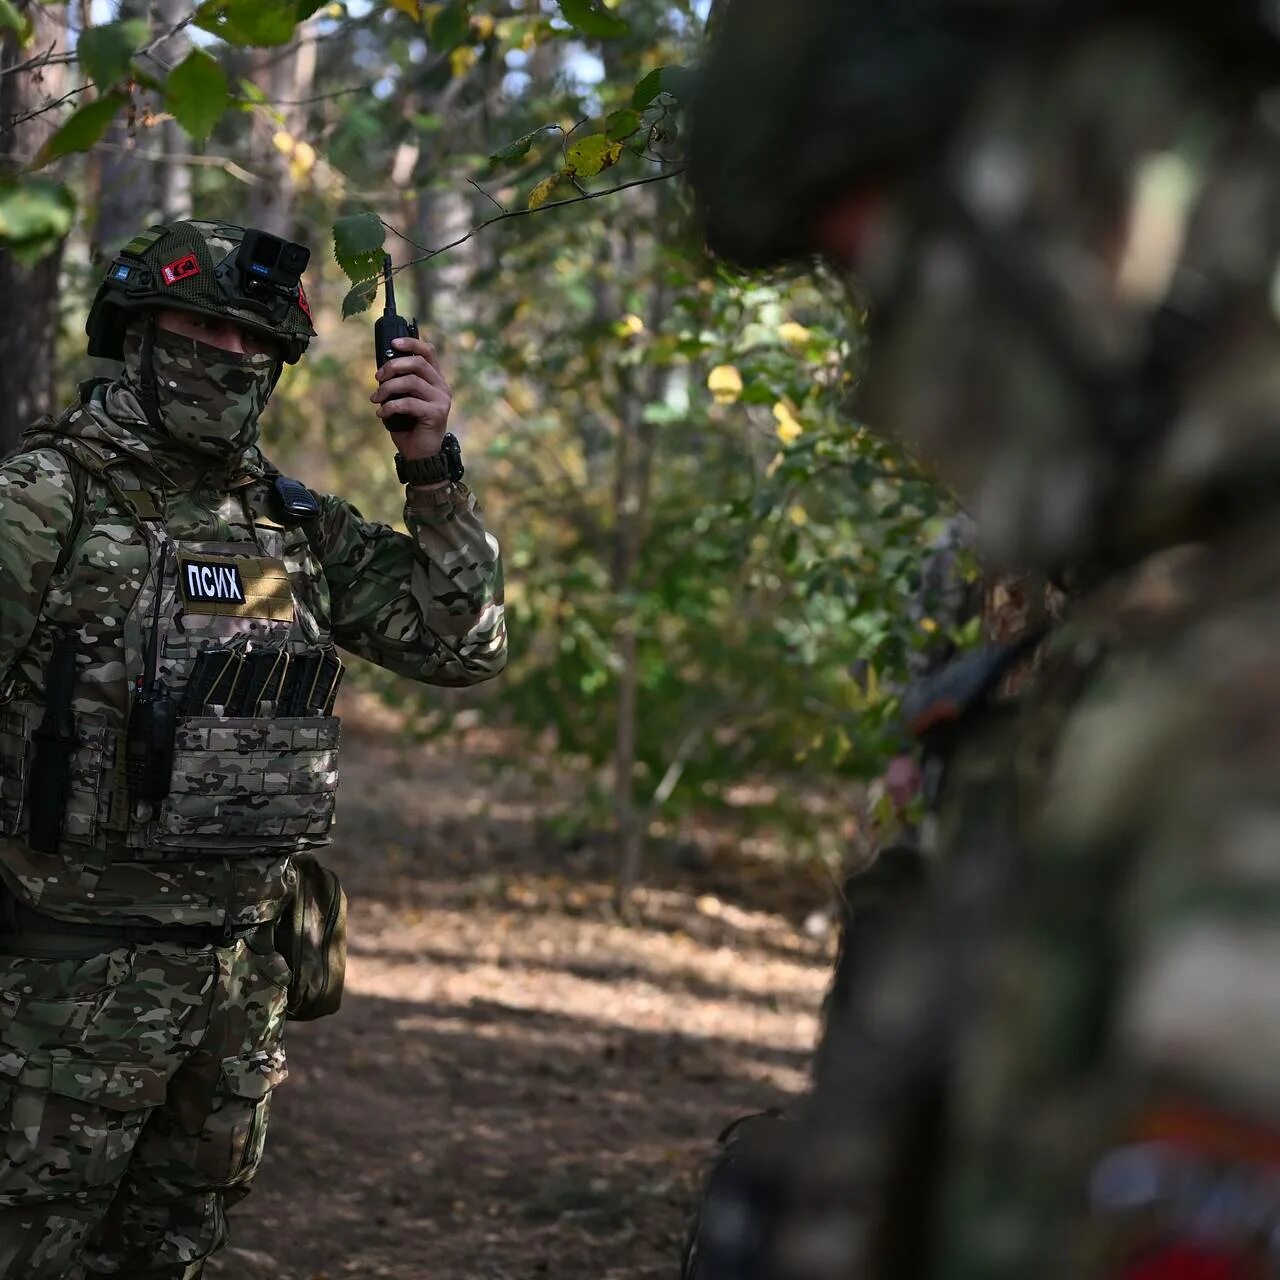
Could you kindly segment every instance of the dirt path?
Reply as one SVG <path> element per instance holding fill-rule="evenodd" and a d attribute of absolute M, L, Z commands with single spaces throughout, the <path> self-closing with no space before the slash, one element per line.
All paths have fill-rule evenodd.
<path fill-rule="evenodd" d="M 267 1155 L 252 1197 L 232 1215 L 233 1244 L 206 1273 L 238 1280 L 334 1280 L 351 1275 L 399 1280 L 671 1277 L 702 1161 L 716 1132 L 737 1114 L 781 1103 L 802 1084 L 827 970 L 826 950 L 778 916 L 732 904 L 724 871 L 658 869 L 636 926 L 622 927 L 608 910 L 607 860 L 589 851 L 568 852 L 540 833 L 543 801 L 533 786 L 503 785 L 500 804 L 485 799 L 495 789 L 474 762 L 453 759 L 440 747 L 405 747 L 395 725 L 365 699 L 347 704 L 341 834 L 332 859 L 352 897 L 352 950 L 345 1007 L 334 1019 L 290 1028 L 291 1078 L 276 1096 Z"/>

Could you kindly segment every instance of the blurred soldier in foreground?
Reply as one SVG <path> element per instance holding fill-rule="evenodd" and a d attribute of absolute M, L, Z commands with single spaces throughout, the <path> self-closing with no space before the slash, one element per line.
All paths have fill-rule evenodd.
<path fill-rule="evenodd" d="M 703 1280 L 833 1280 L 939 1276 L 984 1280 L 1065 1277 L 1200 1280 L 1280 1276 L 1280 419 L 1280 12 L 1266 1 L 1031 0 L 730 0 L 702 83 L 691 167 L 713 249 L 750 267 L 818 253 L 857 276 L 871 303 L 870 356 L 859 408 L 868 422 L 900 435 L 954 487 L 977 522 L 980 555 L 998 566 L 1048 571 L 1071 591 L 1067 617 L 1047 636 L 1040 673 L 1014 700 L 1002 697 L 999 670 L 954 673 L 945 698 L 916 700 L 914 721 L 945 753 L 937 851 L 915 863 L 889 858 L 875 867 L 849 930 L 810 1098 L 789 1121 L 752 1126 L 721 1161 L 686 1272 Z"/>

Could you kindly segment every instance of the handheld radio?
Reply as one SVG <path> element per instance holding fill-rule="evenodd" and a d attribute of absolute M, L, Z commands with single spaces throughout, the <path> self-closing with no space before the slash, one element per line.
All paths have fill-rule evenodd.
<path fill-rule="evenodd" d="M 396 309 L 391 257 L 388 253 L 384 257 L 384 290 L 385 306 L 383 315 L 377 319 L 375 326 L 375 351 L 377 367 L 381 368 L 385 363 L 400 354 L 391 345 L 396 338 L 419 337 L 417 321 L 409 322 L 399 315 Z M 406 414 L 398 414 L 384 419 L 384 425 L 390 432 L 412 431 L 417 421 Z"/>

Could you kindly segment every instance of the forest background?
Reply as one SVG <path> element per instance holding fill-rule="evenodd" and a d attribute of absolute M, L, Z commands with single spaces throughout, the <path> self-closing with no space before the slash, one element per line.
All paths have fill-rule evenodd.
<path fill-rule="evenodd" d="M 702 824 L 735 822 L 793 857 L 838 862 L 870 837 L 878 794 L 872 782 L 896 747 L 896 711 L 912 654 L 948 640 L 921 589 L 921 561 L 946 516 L 939 493 L 903 457 L 841 413 L 860 359 L 860 320 L 841 283 L 816 274 L 747 280 L 706 258 L 681 179 L 684 115 L 698 51 L 715 16 L 711 0 L 203 0 L 0 0 L 0 288 L 9 300 L 0 327 L 0 447 L 11 448 L 28 421 L 65 403 L 80 378 L 102 371 L 83 355 L 83 321 L 94 287 L 116 249 L 153 219 L 195 216 L 262 228 L 313 247 L 307 282 L 321 339 L 281 383 L 266 422 L 266 447 L 285 470 L 351 499 L 369 516 L 397 523 L 402 499 L 385 433 L 370 410 L 373 279 L 384 246 L 394 256 L 399 305 L 441 349 L 470 475 L 505 552 L 511 670 L 490 688 L 459 693 L 412 689 L 369 668 L 356 674 L 408 709 L 410 732 L 426 735 L 484 722 L 507 731 L 499 771 L 577 770 L 589 799 L 555 820 L 562 826 L 615 831 L 621 889 L 636 882 L 646 841 L 681 842 Z"/>

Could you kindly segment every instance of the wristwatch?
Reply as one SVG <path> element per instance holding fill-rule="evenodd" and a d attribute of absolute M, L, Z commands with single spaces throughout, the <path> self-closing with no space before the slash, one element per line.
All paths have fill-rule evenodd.
<path fill-rule="evenodd" d="M 397 451 L 395 458 L 397 476 L 402 483 L 414 485 L 434 484 L 446 481 L 456 483 L 462 479 L 465 473 L 459 441 L 453 433 L 447 433 L 443 438 L 440 452 L 430 457 L 408 460 Z"/>

